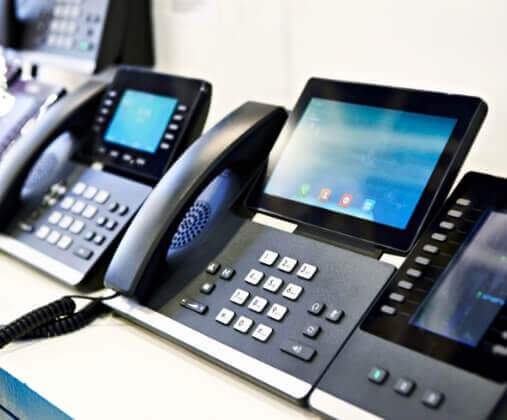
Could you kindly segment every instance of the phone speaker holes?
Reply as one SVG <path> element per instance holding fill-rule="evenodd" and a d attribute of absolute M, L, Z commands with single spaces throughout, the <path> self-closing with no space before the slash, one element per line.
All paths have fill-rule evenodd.
<path fill-rule="evenodd" d="M 204 201 L 197 201 L 188 211 L 178 227 L 177 231 L 173 237 L 170 248 L 172 250 L 181 249 L 189 244 L 200 234 L 207 224 L 210 218 L 211 213 L 211 209 L 208 203 Z"/>

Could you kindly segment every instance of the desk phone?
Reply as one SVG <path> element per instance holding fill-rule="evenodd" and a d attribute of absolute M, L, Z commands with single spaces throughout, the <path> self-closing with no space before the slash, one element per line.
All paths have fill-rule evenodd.
<path fill-rule="evenodd" d="M 478 98 L 318 79 L 309 80 L 287 122 L 283 109 L 250 102 L 236 110 L 192 145 L 160 180 L 126 231 L 105 273 L 105 285 L 122 295 L 105 302 L 122 315 L 221 364 L 291 400 L 304 404 L 333 360 L 339 360 L 369 308 L 395 275 L 395 268 L 374 258 L 384 251 L 405 255 L 412 249 L 422 230 L 443 202 L 485 116 L 486 104 Z M 287 232 L 259 223 L 256 212 L 296 224 L 295 231 Z M 357 362 L 349 360 L 347 367 L 357 372 Z M 381 359 L 371 364 L 383 366 Z M 342 378 L 338 371 L 332 378 Z"/>
<path fill-rule="evenodd" d="M 468 173 L 433 220 L 403 264 L 378 297 L 366 317 L 328 369 L 310 398 L 310 406 L 329 416 L 344 418 L 366 418 L 366 412 L 388 419 L 458 419 L 505 418 L 505 413 L 496 410 L 505 395 L 507 375 L 507 313 L 504 305 L 507 294 L 507 201 L 505 195 L 507 180 L 477 173 Z"/>
<path fill-rule="evenodd" d="M 121 67 L 110 84 L 92 78 L 88 83 L 49 111 L 37 127 L 16 143 L 0 163 L 0 211 L 3 225 L 0 237 L 0 249 L 71 285 L 92 287 L 112 248 L 157 181 L 190 143 L 201 133 L 208 111 L 212 87 L 206 81 L 159 74 L 133 67 Z"/>

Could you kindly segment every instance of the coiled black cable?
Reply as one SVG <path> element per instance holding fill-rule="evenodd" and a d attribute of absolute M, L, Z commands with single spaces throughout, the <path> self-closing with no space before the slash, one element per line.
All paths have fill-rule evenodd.
<path fill-rule="evenodd" d="M 2 348 L 10 342 L 21 338 L 34 329 L 39 327 L 60 317 L 72 314 L 74 313 L 76 306 L 74 301 L 69 297 L 64 297 L 49 304 L 36 309 L 17 319 L 0 329 L 0 348 Z"/>
<path fill-rule="evenodd" d="M 112 310 L 102 303 L 105 300 L 111 299 L 119 295 L 116 293 L 110 296 L 104 297 L 70 296 L 66 296 L 49 304 L 34 310 L 27 314 L 0 328 L 0 349 L 9 343 L 13 341 L 21 339 L 54 337 L 75 331 L 89 324 L 99 316 L 111 311 Z M 93 301 L 82 309 L 75 313 L 76 305 L 73 299 L 85 299 Z"/>

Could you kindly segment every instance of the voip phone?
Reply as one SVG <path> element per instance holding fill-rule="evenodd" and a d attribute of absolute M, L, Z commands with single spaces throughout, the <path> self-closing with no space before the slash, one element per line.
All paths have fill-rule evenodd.
<path fill-rule="evenodd" d="M 151 26 L 151 1 L 121 0 L 0 0 L 0 44 L 20 51 L 23 58 L 35 64 L 52 64 L 79 72 L 93 73 L 113 64 L 153 65 L 153 52 Z"/>
<path fill-rule="evenodd" d="M 507 293 L 507 180 L 479 173 L 468 173 L 433 220 L 401 267 L 377 298 L 366 317 L 328 369 L 310 398 L 310 406 L 322 413 L 343 419 L 377 418 L 402 419 L 456 419 L 505 418 L 507 410 L 500 405 L 507 392 L 507 313 L 505 303 Z"/>
<path fill-rule="evenodd" d="M 0 162 L 0 249 L 24 261 L 62 281 L 74 286 L 95 287 L 112 248 L 157 181 L 190 143 L 200 135 L 208 112 L 211 94 L 211 85 L 204 81 L 160 74 L 133 67 L 120 67 L 111 83 L 112 71 L 93 77 L 84 85 L 49 109 L 34 130 L 28 131 L 9 151 Z"/>
<path fill-rule="evenodd" d="M 485 116 L 487 106 L 479 98 L 317 79 L 309 80 L 270 155 L 266 171 L 262 170 L 262 157 L 268 153 L 278 133 L 271 128 L 243 134 L 242 108 L 221 123 L 227 130 L 216 127 L 193 144 L 160 180 L 125 233 L 104 276 L 106 286 L 122 294 L 106 303 L 122 315 L 221 364 L 289 399 L 303 403 L 338 352 L 338 356 L 371 304 L 395 272 L 395 268 L 372 257 L 386 250 L 405 255 L 413 246 L 422 229 L 443 202 Z M 288 233 L 249 219 L 256 211 L 298 224 L 295 231 Z"/>

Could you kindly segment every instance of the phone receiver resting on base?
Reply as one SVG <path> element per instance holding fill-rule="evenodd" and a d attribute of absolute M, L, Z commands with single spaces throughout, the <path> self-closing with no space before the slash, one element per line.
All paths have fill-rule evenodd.
<path fill-rule="evenodd" d="M 149 287 L 152 276 L 164 261 L 172 239 L 182 218 L 204 188 L 225 169 L 239 167 L 243 170 L 253 170 L 266 158 L 286 119 L 287 113 L 283 108 L 254 102 L 247 102 L 226 117 L 191 145 L 159 182 L 143 205 L 124 236 L 110 264 L 105 276 L 105 286 L 127 295 L 142 296 Z"/>

